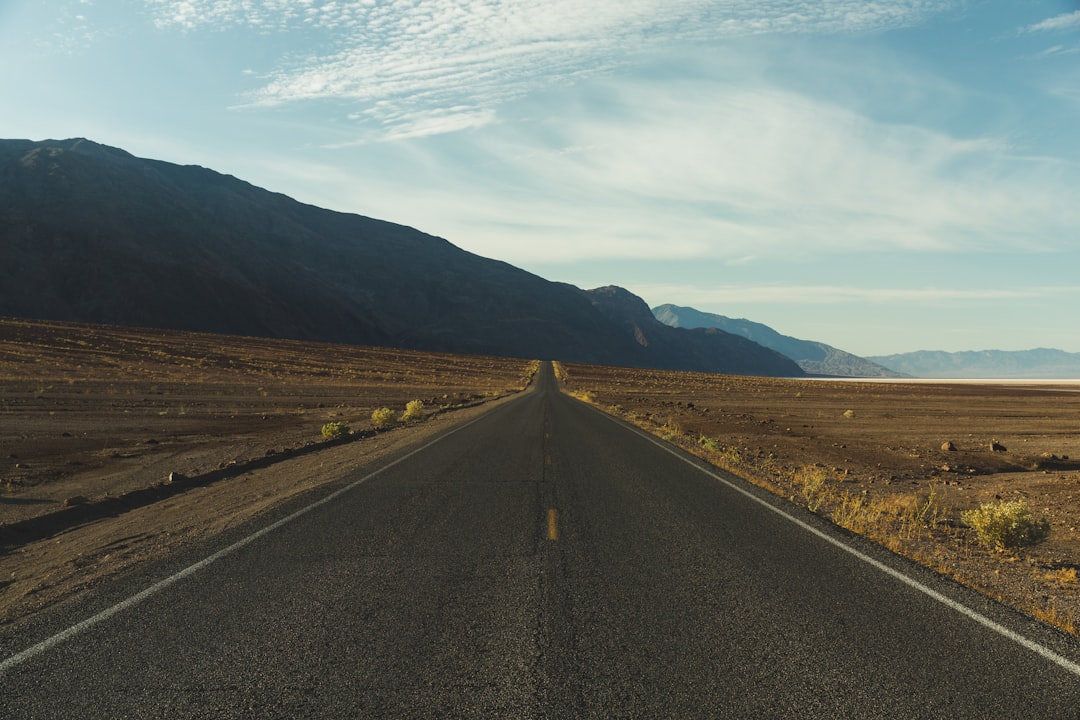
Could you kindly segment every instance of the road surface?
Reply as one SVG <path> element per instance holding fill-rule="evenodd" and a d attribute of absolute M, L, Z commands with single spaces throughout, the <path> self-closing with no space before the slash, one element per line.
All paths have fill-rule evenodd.
<path fill-rule="evenodd" d="M 196 553 L 153 565 L 0 635 L 0 718 L 19 718 L 1043 718 L 1080 717 L 1080 674 L 1076 643 L 896 558 L 827 528 L 813 517 L 763 497 L 558 392 L 549 366 L 544 367 L 534 390 L 370 475 L 358 474 L 315 507 L 295 505 Z"/>

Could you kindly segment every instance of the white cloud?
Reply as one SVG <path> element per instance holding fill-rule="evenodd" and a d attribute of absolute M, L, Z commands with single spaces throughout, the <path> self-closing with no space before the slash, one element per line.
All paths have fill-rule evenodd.
<path fill-rule="evenodd" d="M 539 217 L 535 235 L 551 234 L 568 260 L 597 256 L 599 237 L 652 240 L 654 258 L 696 251 L 731 263 L 750 256 L 773 257 L 807 253 L 904 250 L 951 252 L 1005 248 L 1035 251 L 1075 243 L 1080 214 L 1071 198 L 1076 171 L 1056 161 L 1015 157 L 1007 143 L 993 138 L 957 138 L 938 131 L 875 121 L 844 108 L 779 89 L 698 80 L 681 82 L 627 82 L 604 85 L 612 100 L 604 113 L 561 108 L 557 122 L 507 128 L 479 139 L 481 156 L 502 164 L 494 174 L 518 179 L 522 188 L 533 190 L 519 208 L 492 202 L 456 212 L 469 215 L 470 238 L 478 242 L 485 234 L 485 217 Z M 572 218 L 576 233 L 547 233 L 548 217 Z M 520 153 L 521 148 L 538 148 L 554 132 L 561 144 L 546 152 Z"/>
<path fill-rule="evenodd" d="M 1067 13 L 1056 16 L 1031 25 L 1024 28 L 1024 32 L 1032 33 L 1036 32 L 1059 31 L 1070 30 L 1076 28 L 1080 28 L 1080 10 L 1075 12 Z"/>
<path fill-rule="evenodd" d="M 434 231 L 474 252 L 521 264 L 626 258 L 699 261 L 760 267 L 776 260 L 827 255 L 838 257 L 909 251 L 951 255 L 995 251 L 1030 253 L 1057 252 L 1077 246 L 1080 211 L 1074 200 L 1078 169 L 1059 160 L 1019 157 L 1004 139 L 955 137 L 941 131 L 874 120 L 846 108 L 764 84 L 754 77 L 739 82 L 737 70 L 719 64 L 714 77 L 680 81 L 615 79 L 581 84 L 575 98 L 560 94 L 558 106 L 549 107 L 541 100 L 511 105 L 525 119 L 495 123 L 468 107 L 433 115 L 412 132 L 437 131 L 441 122 L 466 126 L 488 122 L 483 133 L 462 133 L 446 143 L 423 143 L 361 155 L 356 161 L 381 170 L 350 183 L 351 195 L 337 194 L 331 204 Z"/>
<path fill-rule="evenodd" d="M 261 31 L 317 28 L 330 33 L 335 52 L 316 52 L 305 59 L 284 63 L 262 88 L 248 97 L 251 105 L 264 106 L 332 98 L 387 111 L 362 115 L 392 138 L 414 137 L 406 127 L 424 121 L 430 110 L 465 105 L 488 111 L 537 88 L 604 71 L 654 47 L 766 33 L 865 32 L 914 24 L 954 2 L 950 0 L 609 0 L 473 0 L 420 0 L 386 3 L 356 0 L 290 2 L 286 0 L 147 0 L 157 26 L 186 29 L 246 26 Z"/>
<path fill-rule="evenodd" d="M 438 108 L 428 111 L 419 111 L 410 115 L 406 114 L 397 114 L 397 122 L 388 122 L 389 129 L 377 139 L 381 141 L 390 141 L 431 136 L 482 127 L 489 124 L 495 120 L 495 113 L 493 109 L 455 107 L 446 109 Z M 337 149 L 366 144 L 368 140 L 360 140 L 324 146 L 328 149 Z M 364 114 L 378 116 L 380 112 L 376 109 Z M 350 119 L 358 119 L 360 115 L 353 115 Z"/>
<path fill-rule="evenodd" d="M 1077 242 L 1080 212 L 1067 188 L 1076 186 L 1078 171 L 1059 160 L 1017 157 L 1005 137 L 959 137 L 943 131 L 875 119 L 854 103 L 845 106 L 779 87 L 754 68 L 802 63 L 834 79 L 836 62 L 788 50 L 783 58 L 741 42 L 726 55 L 713 49 L 700 69 L 653 80 L 627 80 L 622 71 L 590 78 L 595 69 L 616 67 L 633 47 L 770 32 L 862 32 L 914 23 L 948 5 L 941 2 L 742 0 L 634 0 L 582 3 L 575 0 L 415 0 L 390 3 L 209 0 L 151 0 L 160 23 L 181 28 L 245 26 L 299 31 L 305 24 L 333 31 L 336 52 L 280 68 L 250 100 L 257 106 L 340 98 L 356 132 L 338 126 L 324 148 L 355 150 L 357 167 L 381 169 L 338 190 L 324 189 L 331 205 L 398 220 L 441 234 L 477 252 L 518 263 L 610 258 L 708 258 L 731 264 L 813 254 L 903 250 L 954 252 L 999 249 L 1038 251 Z M 926 87 L 938 81 L 894 65 L 858 79 L 861 87 L 919 88 L 918 102 L 927 105 L 957 93 Z M 376 152 L 377 141 L 429 138 L 452 133 L 454 146 L 434 140 L 397 144 L 398 155 Z M 534 92 L 546 83 L 567 84 L 574 77 L 576 89 Z M 545 106 L 540 97 L 557 98 L 557 105 Z"/>

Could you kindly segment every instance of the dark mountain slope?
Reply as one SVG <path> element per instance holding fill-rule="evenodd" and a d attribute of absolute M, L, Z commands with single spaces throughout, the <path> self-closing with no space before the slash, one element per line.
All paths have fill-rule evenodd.
<path fill-rule="evenodd" d="M 760 374 L 796 377 L 804 374 L 797 364 L 787 357 L 745 338 L 713 328 L 691 329 L 671 327 L 659 322 L 642 299 L 619 287 L 609 286 L 585 292 L 596 308 L 634 337 L 652 366 L 665 367 L 676 360 L 671 356 L 671 349 L 677 347 L 681 353 L 679 360 L 687 369 L 707 371 L 717 357 L 723 357 L 731 373 Z"/>
<path fill-rule="evenodd" d="M 669 326 L 687 328 L 716 328 L 748 339 L 765 347 L 770 348 L 795 361 L 804 371 L 814 374 L 857 377 L 899 377 L 903 375 L 887 367 L 819 342 L 803 340 L 780 334 L 769 326 L 744 319 L 733 319 L 722 315 L 707 313 L 692 308 L 666 304 L 653 308 L 652 312 L 658 320 Z"/>
<path fill-rule="evenodd" d="M 587 362 L 641 366 L 657 360 L 575 288 L 553 283 L 502 262 L 482 258 L 414 229 L 369 218 L 315 208 L 208 169 L 137 158 L 125 152 L 83 140 L 33 142 L 13 140 L 0 143 L 0 314 L 24 317 L 530 357 L 550 357 Z M 697 349 L 673 339 L 661 366 L 674 369 L 698 365 Z M 712 358 L 710 371 L 731 372 L 725 356 Z"/>
<path fill-rule="evenodd" d="M 0 224 L 6 236 L 0 280 L 0 313 L 20 316 L 320 340 L 533 356 L 552 345 L 576 357 L 596 359 L 588 339 L 567 328 L 579 325 L 618 353 L 621 338 L 581 301 L 540 278 L 499 262 L 482 259 L 413 229 L 363 217 L 322 210 L 205 169 L 137 159 L 125 152 L 83 141 L 54 144 L 5 144 L 0 154 Z M 514 331 L 505 327 L 509 316 L 514 320 Z"/>

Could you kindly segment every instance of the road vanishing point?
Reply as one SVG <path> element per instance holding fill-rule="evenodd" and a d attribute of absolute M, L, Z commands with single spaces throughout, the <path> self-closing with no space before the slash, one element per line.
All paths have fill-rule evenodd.
<path fill-rule="evenodd" d="M 549 363 L 530 391 L 430 441 L 342 481 L 193 552 L 142 568 L 0 633 L 0 718 L 905 718 L 1080 718 L 1080 651 L 1072 639 L 830 525 L 558 392 Z"/>

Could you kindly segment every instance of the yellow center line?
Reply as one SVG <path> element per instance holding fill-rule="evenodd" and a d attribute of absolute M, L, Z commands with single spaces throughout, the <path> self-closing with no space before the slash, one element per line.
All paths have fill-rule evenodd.
<path fill-rule="evenodd" d="M 551 541 L 557 541 L 558 539 L 557 511 L 554 509 L 549 509 L 547 515 L 547 527 L 548 525 L 547 539 Z"/>

